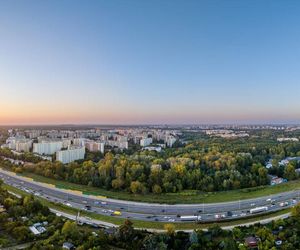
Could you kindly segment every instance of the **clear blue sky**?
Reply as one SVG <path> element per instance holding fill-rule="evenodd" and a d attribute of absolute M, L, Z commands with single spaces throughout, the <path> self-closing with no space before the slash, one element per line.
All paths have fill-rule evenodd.
<path fill-rule="evenodd" d="M 154 1 L 113 0 L 107 1 L 53 1 L 27 1 L 1 0 L 0 8 L 0 124 L 15 123 L 194 123 L 300 123 L 300 1 L 223 0 L 181 1 L 166 0 Z"/>

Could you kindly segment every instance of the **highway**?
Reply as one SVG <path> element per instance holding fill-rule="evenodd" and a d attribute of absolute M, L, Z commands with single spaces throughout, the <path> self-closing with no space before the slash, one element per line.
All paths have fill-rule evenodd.
<path fill-rule="evenodd" d="M 230 202 L 203 204 L 179 204 L 175 205 L 137 202 L 112 199 L 108 198 L 100 198 L 56 188 L 53 186 L 38 182 L 32 181 L 25 177 L 19 176 L 14 173 L 0 169 L 0 177 L 6 184 L 56 203 L 60 203 L 72 207 L 108 216 L 113 216 L 132 219 L 148 221 L 171 222 L 184 222 L 182 216 L 196 216 L 203 222 L 213 222 L 232 219 L 249 217 L 253 215 L 250 210 L 259 207 L 265 207 L 266 209 L 255 214 L 260 214 L 277 211 L 294 205 L 300 201 L 300 190 L 296 190 L 265 197 Z M 121 212 L 121 215 L 113 215 L 115 211 Z M 196 219 L 189 219 L 193 221 Z"/>

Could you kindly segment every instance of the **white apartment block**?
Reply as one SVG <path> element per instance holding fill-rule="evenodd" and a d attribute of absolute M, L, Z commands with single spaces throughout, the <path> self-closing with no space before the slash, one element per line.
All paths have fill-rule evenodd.
<path fill-rule="evenodd" d="M 175 143 L 177 139 L 173 136 L 167 136 L 166 139 L 166 143 L 168 147 L 172 147 L 174 143 Z"/>
<path fill-rule="evenodd" d="M 140 145 L 143 147 L 149 146 L 153 141 L 153 139 L 151 138 L 144 138 L 140 140 Z"/>
<path fill-rule="evenodd" d="M 62 141 L 62 146 L 63 148 L 67 148 L 71 145 L 72 141 L 72 140 L 67 138 L 63 138 Z"/>
<path fill-rule="evenodd" d="M 121 149 L 128 149 L 128 141 L 122 141 L 108 140 L 107 143 L 108 145 L 113 147 L 117 147 Z"/>
<path fill-rule="evenodd" d="M 61 141 L 50 141 L 46 142 L 47 141 L 39 143 L 34 143 L 33 146 L 33 152 L 42 155 L 51 155 L 62 149 L 63 145 L 63 142 Z"/>
<path fill-rule="evenodd" d="M 32 146 L 32 140 L 26 139 L 22 140 L 20 140 L 16 141 L 16 151 L 21 152 L 29 152 L 31 150 Z"/>
<path fill-rule="evenodd" d="M 79 160 L 84 159 L 85 153 L 85 147 L 69 147 L 69 149 L 68 150 L 64 150 L 56 152 L 56 160 L 61 162 L 64 164 L 66 164 L 72 162 L 76 160 Z"/>
<path fill-rule="evenodd" d="M 6 141 L 6 145 L 7 144 L 9 149 L 15 150 L 16 148 L 16 142 L 21 140 L 25 140 L 26 139 L 25 136 L 20 135 L 20 136 L 13 137 L 9 137 Z"/>
<path fill-rule="evenodd" d="M 85 138 L 74 138 L 73 141 L 73 145 L 79 147 L 83 147 L 84 146 L 87 139 Z"/>
<path fill-rule="evenodd" d="M 103 142 L 87 141 L 86 140 L 85 147 L 91 152 L 97 152 L 101 151 L 99 152 L 104 153 L 104 144 Z"/>

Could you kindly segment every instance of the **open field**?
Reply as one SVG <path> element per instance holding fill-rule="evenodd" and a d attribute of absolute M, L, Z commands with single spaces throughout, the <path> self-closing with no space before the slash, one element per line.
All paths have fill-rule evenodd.
<path fill-rule="evenodd" d="M 49 178 L 30 173 L 24 173 L 21 175 L 33 178 L 36 181 L 53 184 L 58 188 L 78 190 L 84 193 L 89 194 L 105 196 L 109 198 L 145 202 L 176 204 L 210 203 L 225 202 L 247 199 L 256 198 L 263 196 L 267 196 L 297 189 L 300 189 L 300 180 L 287 182 L 279 185 L 273 186 L 265 186 L 254 188 L 235 190 L 225 192 L 221 192 L 201 193 L 194 190 L 190 190 L 178 193 L 170 193 L 157 195 L 153 194 L 141 195 L 136 194 L 136 195 L 125 192 L 119 191 L 110 191 L 99 188 L 76 184 L 60 180 L 56 180 Z"/>

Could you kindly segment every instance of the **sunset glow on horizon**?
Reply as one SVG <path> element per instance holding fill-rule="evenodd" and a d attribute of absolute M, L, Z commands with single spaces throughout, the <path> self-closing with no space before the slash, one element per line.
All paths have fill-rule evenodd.
<path fill-rule="evenodd" d="M 81 1 L 0 1 L 0 125 L 21 124 L 167 124 L 234 123 L 300 123 L 300 54 L 299 43 L 300 3 L 295 1 L 288 4 L 279 2 L 270 6 L 267 2 L 251 1 L 251 5 L 243 1 L 225 2 L 219 1 L 170 1 L 118 1 L 91 1 L 88 6 Z"/>

